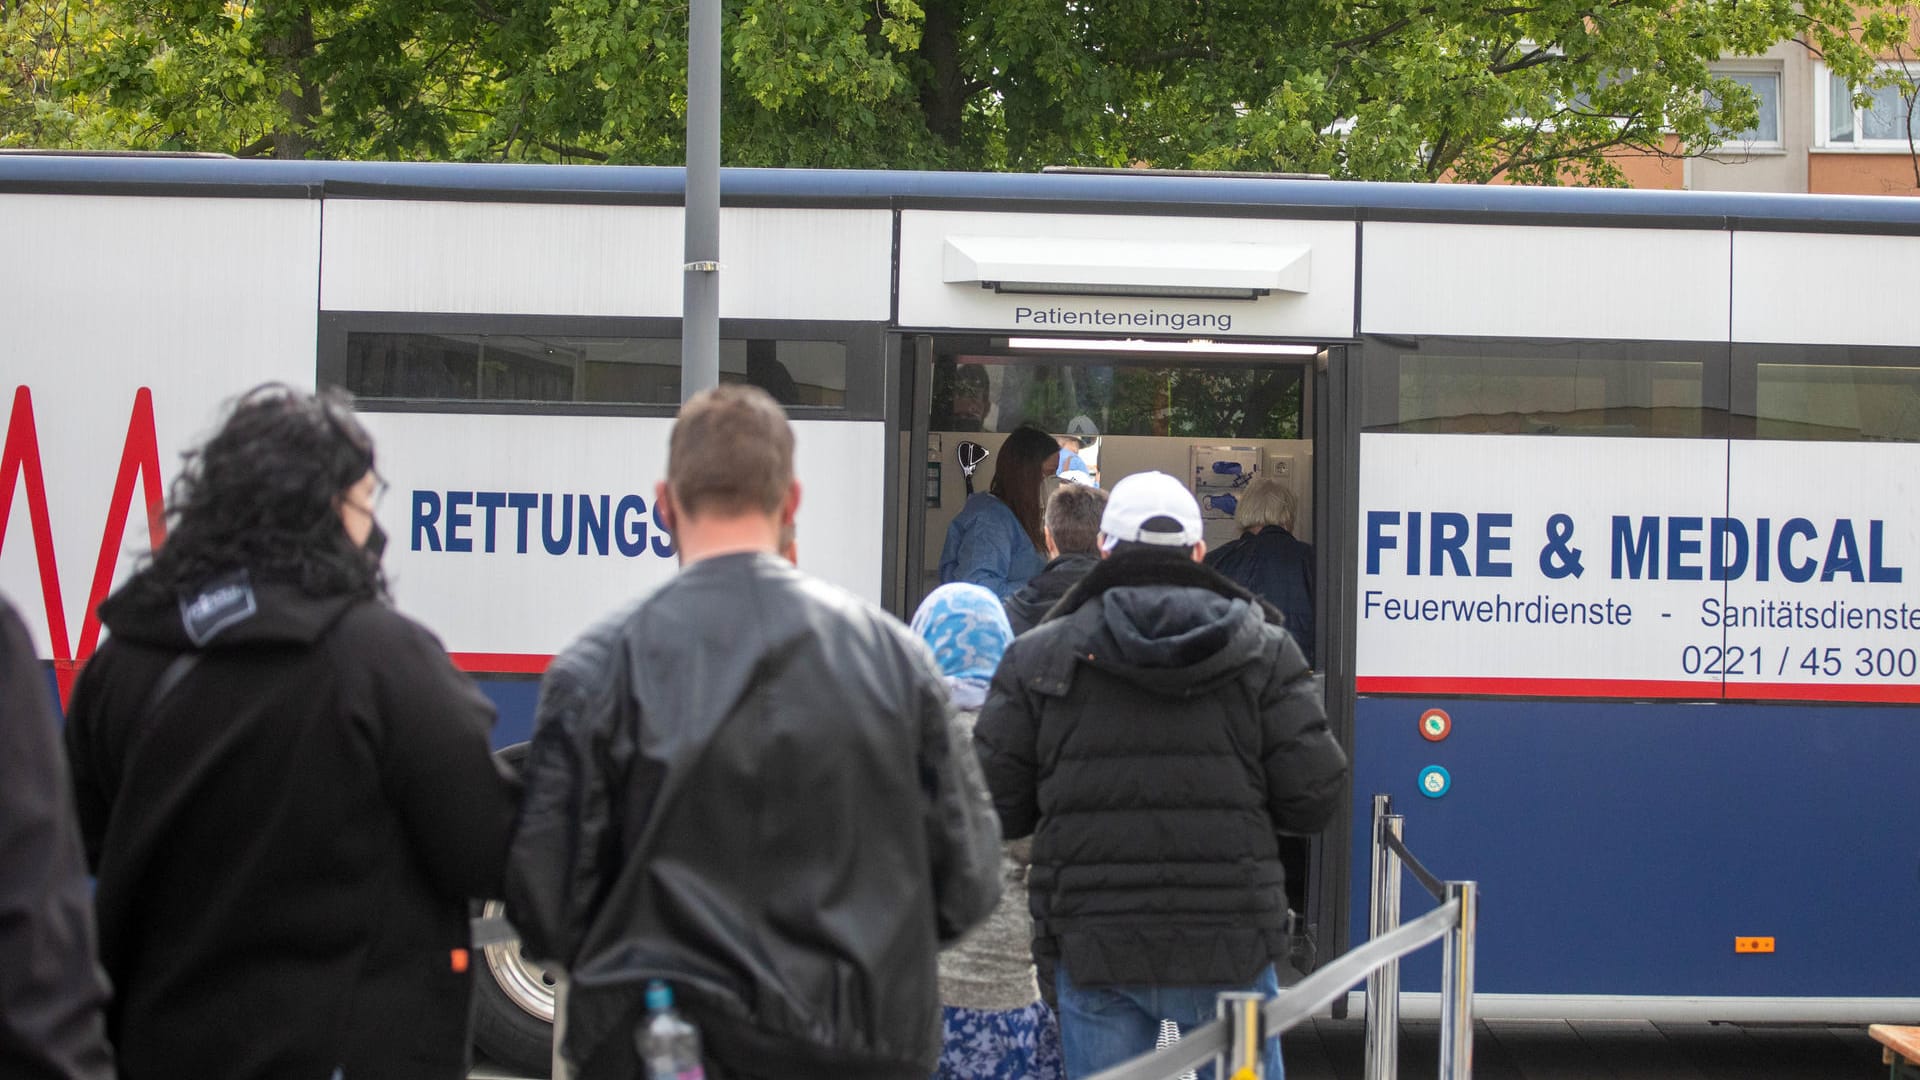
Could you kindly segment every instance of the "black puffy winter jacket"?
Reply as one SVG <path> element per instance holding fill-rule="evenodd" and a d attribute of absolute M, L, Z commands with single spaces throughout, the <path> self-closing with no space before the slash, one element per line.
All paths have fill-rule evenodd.
<path fill-rule="evenodd" d="M 1286 901 L 1276 833 L 1314 833 L 1325 827 L 1339 806 L 1347 759 L 1328 730 L 1318 692 L 1297 646 L 1264 602 L 1203 566 L 1164 553 L 1133 552 L 1106 559 L 1066 595 L 1040 626 L 1015 640 L 1001 663 L 975 731 L 975 743 L 1008 838 L 1035 835 L 1029 885 L 1038 954 L 1046 961 L 1058 957 L 1078 985 L 1246 985 L 1286 950 Z"/>
<path fill-rule="evenodd" d="M 925 1078 L 941 1048 L 935 952 L 991 913 L 1000 893 L 998 829 L 983 785 L 927 651 L 889 616 L 767 554 L 739 554 L 696 562 L 627 615 L 594 630 L 557 658 L 543 685 L 535 735 L 525 768 L 527 794 L 508 870 L 508 911 L 529 954 L 569 969 L 566 1051 L 583 1080 L 639 1075 L 632 1035 L 643 1016 L 646 981 L 664 978 L 702 1033 L 707 1055 L 726 1071 L 755 1077 Z"/>

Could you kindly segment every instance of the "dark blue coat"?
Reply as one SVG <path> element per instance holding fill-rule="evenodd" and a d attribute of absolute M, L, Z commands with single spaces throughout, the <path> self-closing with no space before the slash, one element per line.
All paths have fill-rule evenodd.
<path fill-rule="evenodd" d="M 1304 654 L 1310 666 L 1316 666 L 1314 647 L 1314 553 L 1312 545 L 1299 541 L 1282 527 L 1270 525 L 1255 533 L 1248 533 L 1206 555 L 1205 564 L 1274 605 L 1284 615 L 1286 626 Z"/>

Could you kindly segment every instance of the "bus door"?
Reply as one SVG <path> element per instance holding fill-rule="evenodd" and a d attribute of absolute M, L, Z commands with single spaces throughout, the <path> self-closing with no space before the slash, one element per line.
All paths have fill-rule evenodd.
<path fill-rule="evenodd" d="M 955 333 L 903 337 L 895 537 L 901 553 L 894 580 L 903 618 L 941 581 L 941 559 L 949 528 L 971 494 L 991 490 L 1002 445 L 1013 430 L 1027 424 L 1054 437 L 1062 453 L 1042 486 L 1041 501 L 1062 483 L 1090 483 L 1107 490 L 1129 474 L 1155 470 L 1183 479 L 1201 506 L 1205 542 L 1214 552 L 1241 538 L 1254 499 L 1273 520 L 1260 526 L 1286 528 L 1315 550 L 1312 616 L 1296 635 L 1320 672 L 1341 667 L 1329 618 L 1341 545 L 1327 492 L 1337 489 L 1341 454 L 1331 453 L 1342 348 L 1293 343 L 1129 340 Z M 1345 852 L 1344 833 L 1287 843 L 1289 899 L 1299 925 L 1299 968 L 1338 952 L 1344 866 L 1321 865 Z"/>

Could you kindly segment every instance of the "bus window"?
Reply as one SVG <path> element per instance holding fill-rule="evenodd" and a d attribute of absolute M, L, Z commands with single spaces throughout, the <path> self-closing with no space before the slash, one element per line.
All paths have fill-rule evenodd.
<path fill-rule="evenodd" d="M 1724 433 L 1725 366 L 1718 358 L 1677 356 L 1688 347 L 1554 346 L 1486 342 L 1434 341 L 1412 349 L 1369 350 L 1363 369 L 1366 373 L 1365 430 L 1375 432 L 1523 434 L 1694 438 Z M 1699 346 L 1697 352 L 1724 351 L 1726 346 Z"/>
<path fill-rule="evenodd" d="M 1766 440 L 1920 442 L 1920 366 L 1760 362 L 1756 365 L 1753 419 L 1753 436 Z"/>
<path fill-rule="evenodd" d="M 1103 435 L 1262 439 L 1301 439 L 1303 366 L 1214 362 L 1181 365 L 1116 363 L 1105 357 L 1036 360 L 988 355 L 943 355 L 935 359 L 930 426 L 934 431 L 1007 433 L 1026 422 L 1052 432 L 1066 432 L 1075 417 L 1084 416 Z"/>
<path fill-rule="evenodd" d="M 420 333 L 350 330 L 332 381 L 364 400 L 402 400 L 412 402 L 493 402 L 513 404 L 561 403 L 676 406 L 680 398 L 681 346 L 677 337 L 645 337 L 463 333 Z M 846 341 L 724 337 L 721 343 L 721 381 L 757 384 L 789 408 L 847 408 L 848 348 Z"/>

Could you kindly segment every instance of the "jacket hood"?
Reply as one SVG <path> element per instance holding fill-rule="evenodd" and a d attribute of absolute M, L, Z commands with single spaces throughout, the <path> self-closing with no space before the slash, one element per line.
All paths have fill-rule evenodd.
<path fill-rule="evenodd" d="M 1257 658 L 1265 648 L 1264 625 L 1282 620 L 1266 603 L 1210 569 L 1186 559 L 1154 553 L 1124 553 L 1104 560 L 1072 589 L 1048 615 L 1048 620 L 1070 618 L 1085 645 L 1082 651 L 1090 663 L 1157 693 L 1200 693 Z"/>
<path fill-rule="evenodd" d="M 143 571 L 101 605 L 99 613 L 103 623 L 116 638 L 171 651 L 212 650 L 279 644 L 313 644 L 359 599 L 349 595 L 312 597 L 291 583 L 253 579 L 245 569 L 222 574 L 189 594 L 172 593 Z"/>
<path fill-rule="evenodd" d="M 1093 569 L 1099 561 L 1096 557 L 1082 554 L 1065 554 L 1053 559 L 1023 587 L 1003 601 L 1011 617 L 1020 621 L 1016 631 L 1036 625 L 1071 587 Z"/>

